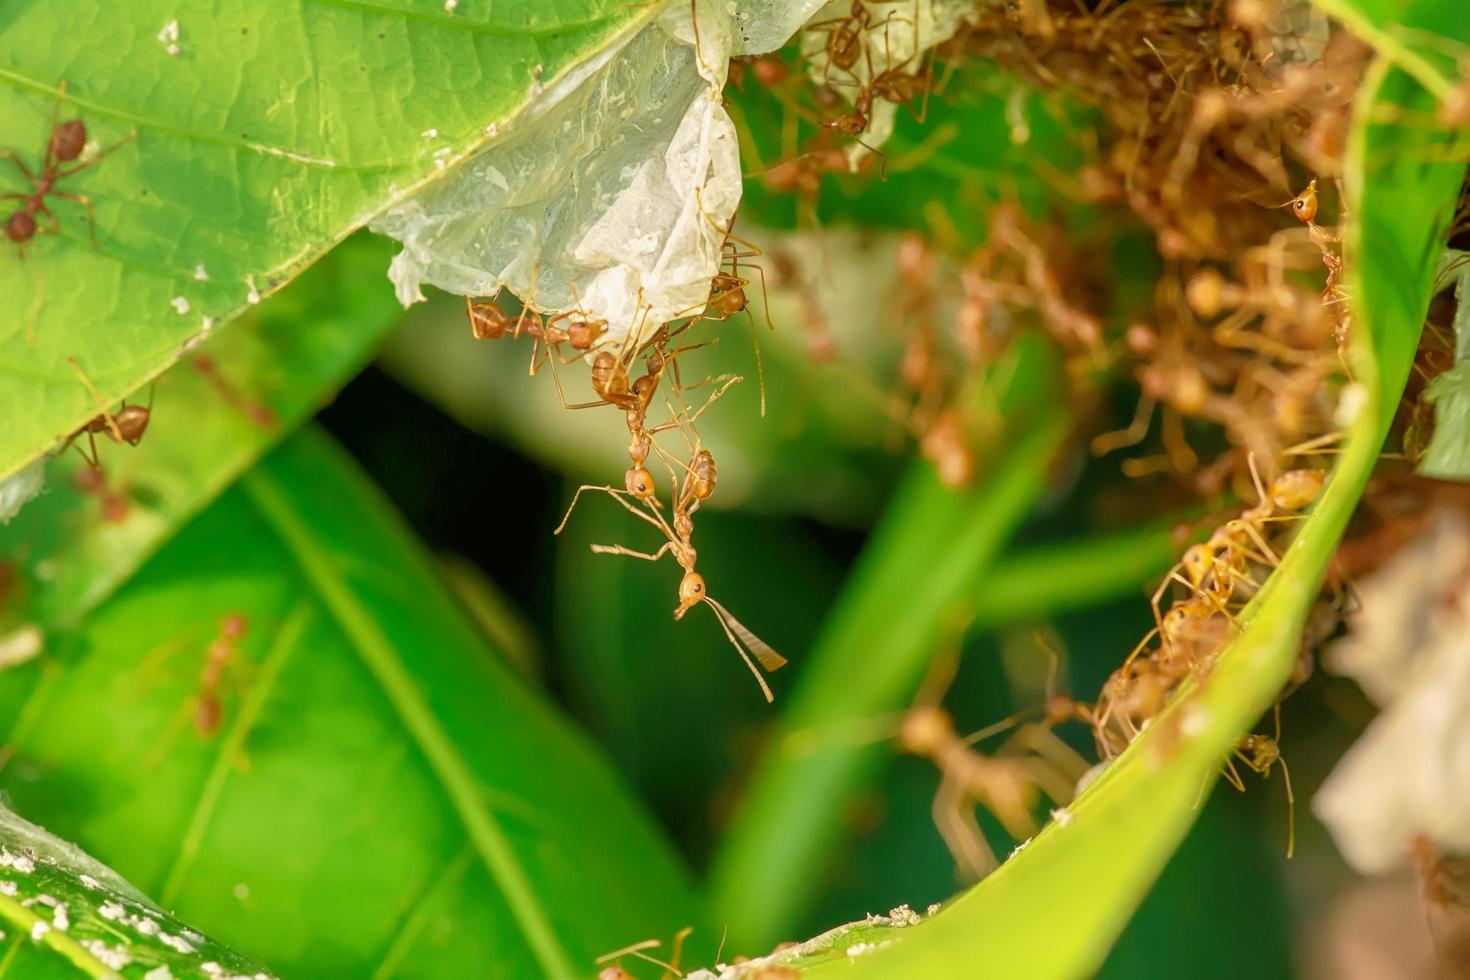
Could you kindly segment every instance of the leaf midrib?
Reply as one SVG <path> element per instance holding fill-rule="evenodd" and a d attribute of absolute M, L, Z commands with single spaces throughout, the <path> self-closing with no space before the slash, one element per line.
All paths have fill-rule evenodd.
<path fill-rule="evenodd" d="M 71 962 L 77 969 L 94 978 L 115 977 L 116 973 L 100 961 L 63 930 L 51 927 L 51 923 L 38 916 L 15 899 L 0 894 L 0 921 L 11 923 L 22 936 L 30 932 L 39 923 L 44 923 L 48 927 L 44 933 L 32 942 L 42 945 Z M 17 942 L 21 941 L 17 935 Z"/>
<path fill-rule="evenodd" d="M 423 697 L 387 637 L 341 575 L 332 557 L 319 545 L 309 527 L 295 511 L 282 484 L 263 467 L 254 470 L 241 481 L 243 491 L 297 563 L 302 572 L 382 690 L 427 761 L 461 821 L 492 880 L 496 882 L 539 965 L 548 977 L 575 977 L 569 953 L 559 941 L 525 871 L 484 799 L 479 783 Z"/>

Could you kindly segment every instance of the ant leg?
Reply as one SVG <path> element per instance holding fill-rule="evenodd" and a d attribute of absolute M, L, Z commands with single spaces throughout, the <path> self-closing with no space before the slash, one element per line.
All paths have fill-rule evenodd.
<path fill-rule="evenodd" d="M 95 218 L 92 201 L 87 196 L 60 191 L 53 191 L 54 196 L 65 199 L 72 200 L 83 205 L 86 210 L 91 240 L 94 249 L 98 248 L 98 243 L 95 231 Z"/>
<path fill-rule="evenodd" d="M 6 149 L 0 149 L 0 159 L 9 159 L 20 171 L 27 180 L 33 185 L 36 183 L 36 179 L 30 170 L 23 162 L 18 154 L 13 151 Z"/>
<path fill-rule="evenodd" d="M 99 413 L 103 416 L 107 423 L 110 433 L 120 445 L 125 441 L 114 416 L 107 409 L 100 395 L 81 368 L 74 356 L 68 355 L 68 360 L 94 399 L 99 409 Z"/>
<path fill-rule="evenodd" d="M 1093 439 L 1090 447 L 1094 456 L 1102 456 L 1115 450 L 1138 444 L 1145 438 L 1151 423 L 1156 401 L 1150 397 L 1140 398 L 1134 419 L 1126 429 L 1101 434 Z"/>
<path fill-rule="evenodd" d="M 681 429 L 685 426 L 692 426 L 711 406 L 718 399 L 733 385 L 744 380 L 741 376 L 731 375 L 715 390 L 710 394 L 700 408 L 691 415 L 682 415 L 668 422 L 662 423 L 646 430 L 650 436 L 676 427 Z"/>
<path fill-rule="evenodd" d="M 66 96 L 67 81 L 63 79 L 60 83 L 56 99 L 53 104 L 50 122 L 50 133 L 54 135 L 58 125 L 59 109 Z M 52 164 L 52 155 L 53 147 L 52 140 L 48 137 L 43 169 L 49 170 Z"/>
<path fill-rule="evenodd" d="M 179 706 L 171 717 L 159 741 L 144 760 L 145 771 L 155 769 L 161 764 L 192 714 L 198 695 L 189 695 Z"/>
<path fill-rule="evenodd" d="M 1182 414 L 1167 408 L 1163 413 L 1161 432 L 1167 458 L 1176 471 L 1180 473 L 1189 473 L 1197 468 L 1199 461 L 1198 456 L 1189 445 L 1185 433 Z"/>
<path fill-rule="evenodd" d="M 1245 792 L 1245 786 L 1232 760 L 1226 760 L 1224 767 L 1222 771 L 1222 775 L 1238 792 Z"/>
<path fill-rule="evenodd" d="M 77 450 L 92 469 L 100 471 L 100 460 L 95 442 L 95 435 L 89 430 L 87 434 L 88 441 L 91 452 L 90 458 L 82 451 L 79 442 L 76 446 Z"/>
<path fill-rule="evenodd" d="M 1295 802 L 1288 768 L 1284 759 L 1278 755 L 1277 761 L 1282 769 L 1286 795 L 1288 803 L 1288 839 L 1287 858 L 1292 857 L 1294 850 Z"/>
<path fill-rule="evenodd" d="M 651 524 L 671 539 L 676 537 L 666 523 L 656 514 L 652 515 L 628 502 L 625 498 L 630 495 L 627 492 L 603 485 L 582 485 L 577 491 L 562 521 L 553 533 L 558 535 L 565 527 L 582 493 L 589 490 L 606 492 L 629 512 Z"/>
<path fill-rule="evenodd" d="M 621 545 L 605 545 L 595 544 L 591 545 L 591 550 L 597 554 L 607 554 L 618 555 L 652 561 L 657 561 L 672 548 L 672 543 L 665 543 L 659 550 L 652 554 L 640 552 L 627 548 Z"/>
<path fill-rule="evenodd" d="M 556 364 L 556 358 L 553 352 L 548 351 L 549 356 L 546 362 L 550 364 L 554 385 L 563 409 L 568 410 L 582 410 L 612 404 L 604 399 L 595 401 L 571 404 L 566 401 L 564 390 L 560 382 Z M 534 360 L 531 374 L 535 374 Z"/>
<path fill-rule="evenodd" d="M 73 175 L 94 165 L 104 158 L 123 146 L 137 139 L 138 135 L 136 130 L 106 148 L 101 150 L 93 157 L 68 169 L 59 171 L 57 177 L 59 179 Z"/>
<path fill-rule="evenodd" d="M 983 878 L 996 867 L 996 859 L 985 840 L 972 811 L 967 813 L 968 799 L 959 780 L 946 773 L 934 798 L 931 810 L 937 829 L 961 871 L 978 879 Z"/>

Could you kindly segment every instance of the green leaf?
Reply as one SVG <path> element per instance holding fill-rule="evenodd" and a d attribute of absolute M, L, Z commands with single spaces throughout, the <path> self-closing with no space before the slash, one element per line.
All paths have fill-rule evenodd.
<path fill-rule="evenodd" d="M 982 956 L 998 976 L 1074 976 L 1093 972 L 1196 816 L 1200 792 L 1211 785 L 1240 735 L 1272 704 L 1289 677 L 1303 626 L 1339 538 L 1372 470 L 1412 364 L 1449 215 L 1465 170 L 1452 145 L 1419 127 L 1375 124 L 1375 110 L 1384 106 L 1432 110 L 1433 98 L 1380 58 L 1361 88 L 1345 173 L 1348 207 L 1346 292 L 1354 298 L 1354 378 L 1362 403 L 1347 430 L 1342 455 L 1320 500 L 1256 600 L 1240 615 L 1245 630 L 1222 653 L 1207 682 L 1189 690 L 1068 808 L 1066 823 L 1053 821 L 1011 860 L 929 922 L 862 961 L 853 976 L 944 976 L 962 973 Z M 1441 30 L 1466 31 L 1456 0 L 1418 5 L 1416 12 Z"/>
<path fill-rule="evenodd" d="M 1156 525 L 1103 534 L 1058 544 L 1041 545 L 1003 555 L 983 578 L 974 598 L 972 629 L 992 629 L 1018 622 L 1037 621 L 1065 612 L 1094 605 L 1143 591 L 1144 585 L 1175 563 L 1175 521 L 1165 521 Z"/>
<path fill-rule="evenodd" d="M 711 887 L 716 916 L 728 925 L 731 948 L 744 951 L 771 945 L 811 901 L 828 858 L 838 846 L 842 808 L 854 790 L 877 774 L 885 749 L 860 738 L 873 719 L 901 710 L 912 700 L 944 626 L 963 624 L 967 607 L 993 557 L 1046 489 L 1048 471 L 1070 427 L 1049 348 L 1038 337 L 1026 337 L 1013 352 L 1015 375 L 1007 375 L 1010 365 L 997 365 L 997 377 L 1012 377 L 1001 399 L 1007 434 L 996 440 L 976 487 L 959 493 L 942 486 L 928 464 L 918 464 L 896 493 L 811 653 L 805 656 L 799 684 L 787 699 L 779 728 L 762 759 L 713 865 Z"/>
<path fill-rule="evenodd" d="M 1470 361 L 1462 361 L 1434 379 L 1424 393 L 1425 399 L 1434 405 L 1435 413 L 1434 433 L 1416 469 L 1420 475 L 1443 480 L 1470 480 Z"/>
<path fill-rule="evenodd" d="M 24 260 L 0 263 L 0 288 L 7 310 L 0 332 L 0 362 L 7 370 L 0 396 L 0 478 L 10 475 L 98 412 L 66 360 L 74 354 L 109 403 L 131 393 L 177 360 L 185 343 L 284 285 L 354 228 L 487 144 L 527 112 L 539 94 L 659 9 L 615 0 L 556 0 L 506 7 L 479 0 L 457 3 L 309 3 L 222 8 L 212 0 L 81 1 L 60 7 L 45 0 L 11 0 L 0 15 L 0 141 L 33 169 L 40 165 L 60 85 L 67 82 L 63 117 L 81 116 L 92 138 L 107 147 L 136 131 L 137 138 L 61 185 L 94 201 L 97 248 L 91 248 L 85 212 L 76 202 L 56 202 L 60 233 L 39 235 Z M 0 159 L 0 192 L 29 189 L 17 169 Z"/>
<path fill-rule="evenodd" d="M 33 623 L 47 630 L 72 626 L 134 572 L 154 551 L 282 437 L 303 422 L 363 365 L 402 313 L 381 273 L 391 249 L 380 240 L 358 237 L 308 273 L 290 292 L 267 301 L 235 328 L 211 339 L 198 351 L 209 356 L 230 391 L 222 391 L 196 368 L 194 356 L 159 380 L 151 397 L 152 413 L 146 436 L 136 448 L 99 439 L 97 448 L 110 484 L 129 499 L 126 516 L 121 522 L 105 519 L 97 496 L 80 491 L 75 480 L 88 466 L 77 452 L 46 461 L 48 493 L 29 504 L 9 526 L 0 526 L 0 553 L 14 559 L 22 582 L 20 603 L 0 604 L 0 626 Z M 248 414 L 251 403 L 267 407 L 275 421 L 268 425 Z"/>
<path fill-rule="evenodd" d="M 14 756 L 0 780 L 19 805 L 111 863 L 161 903 L 283 972 L 302 975 L 571 976 L 591 974 L 596 955 L 695 923 L 691 893 L 676 860 L 601 758 L 514 675 L 439 583 L 430 563 L 375 491 L 327 440 L 309 431 L 290 441 L 209 508 L 49 657 L 21 669 L 0 691 Z M 222 725 L 208 736 L 189 724 L 205 652 L 229 614 L 244 615 L 248 627 L 222 686 Z"/>
<path fill-rule="evenodd" d="M 822 223 L 849 222 L 879 228 L 926 228 L 943 246 L 961 249 L 977 246 L 985 238 L 985 219 L 991 205 L 1004 196 L 1015 196 L 1034 211 L 1047 205 L 1080 159 L 1082 142 L 1073 136 L 1087 129 L 1085 117 L 1065 99 L 1038 95 L 986 63 L 964 66 L 942 94 L 931 99 L 923 123 L 906 110 L 899 110 L 893 134 L 884 146 L 882 166 L 858 176 L 824 176 L 815 215 Z M 749 176 L 741 215 L 772 227 L 792 227 L 804 211 L 792 195 L 773 195 L 760 177 L 781 161 L 795 159 L 821 131 L 815 124 L 797 119 L 783 98 L 748 79 L 742 88 L 728 90 L 742 137 L 742 163 Z"/>
<path fill-rule="evenodd" d="M 267 976 L 242 957 L 187 927 L 152 904 L 129 883 L 82 852 L 0 806 L 0 962 L 0 973 L 28 978 L 127 977 L 194 976 L 214 974 Z"/>

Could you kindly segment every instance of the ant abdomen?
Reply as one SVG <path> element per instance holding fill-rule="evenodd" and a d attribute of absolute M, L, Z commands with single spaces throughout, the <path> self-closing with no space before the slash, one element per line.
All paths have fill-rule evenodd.
<path fill-rule="evenodd" d="M 59 124 L 51 136 L 50 145 L 52 153 L 58 161 L 69 162 L 77 160 L 84 150 L 87 142 L 87 133 L 84 123 L 79 119 L 73 119 Z"/>

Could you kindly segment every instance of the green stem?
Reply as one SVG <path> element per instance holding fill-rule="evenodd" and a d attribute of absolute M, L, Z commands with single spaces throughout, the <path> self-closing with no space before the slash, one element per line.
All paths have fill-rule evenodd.
<path fill-rule="evenodd" d="M 1067 407 L 1057 393 L 1051 351 L 1033 337 L 1017 353 L 1016 373 L 1004 406 L 1009 446 L 981 486 L 959 494 L 940 485 L 928 464 L 916 466 L 899 490 L 863 554 L 807 662 L 776 735 L 760 761 L 741 808 L 715 858 L 710 883 L 716 919 L 728 926 L 729 949 L 738 952 L 766 947 L 794 925 L 816 894 L 827 860 L 839 843 L 842 811 L 858 789 L 875 778 L 890 750 L 852 737 L 855 729 L 907 706 L 919 686 L 945 622 L 963 615 L 993 557 L 1046 489 L 1048 469 L 1071 428 Z"/>

